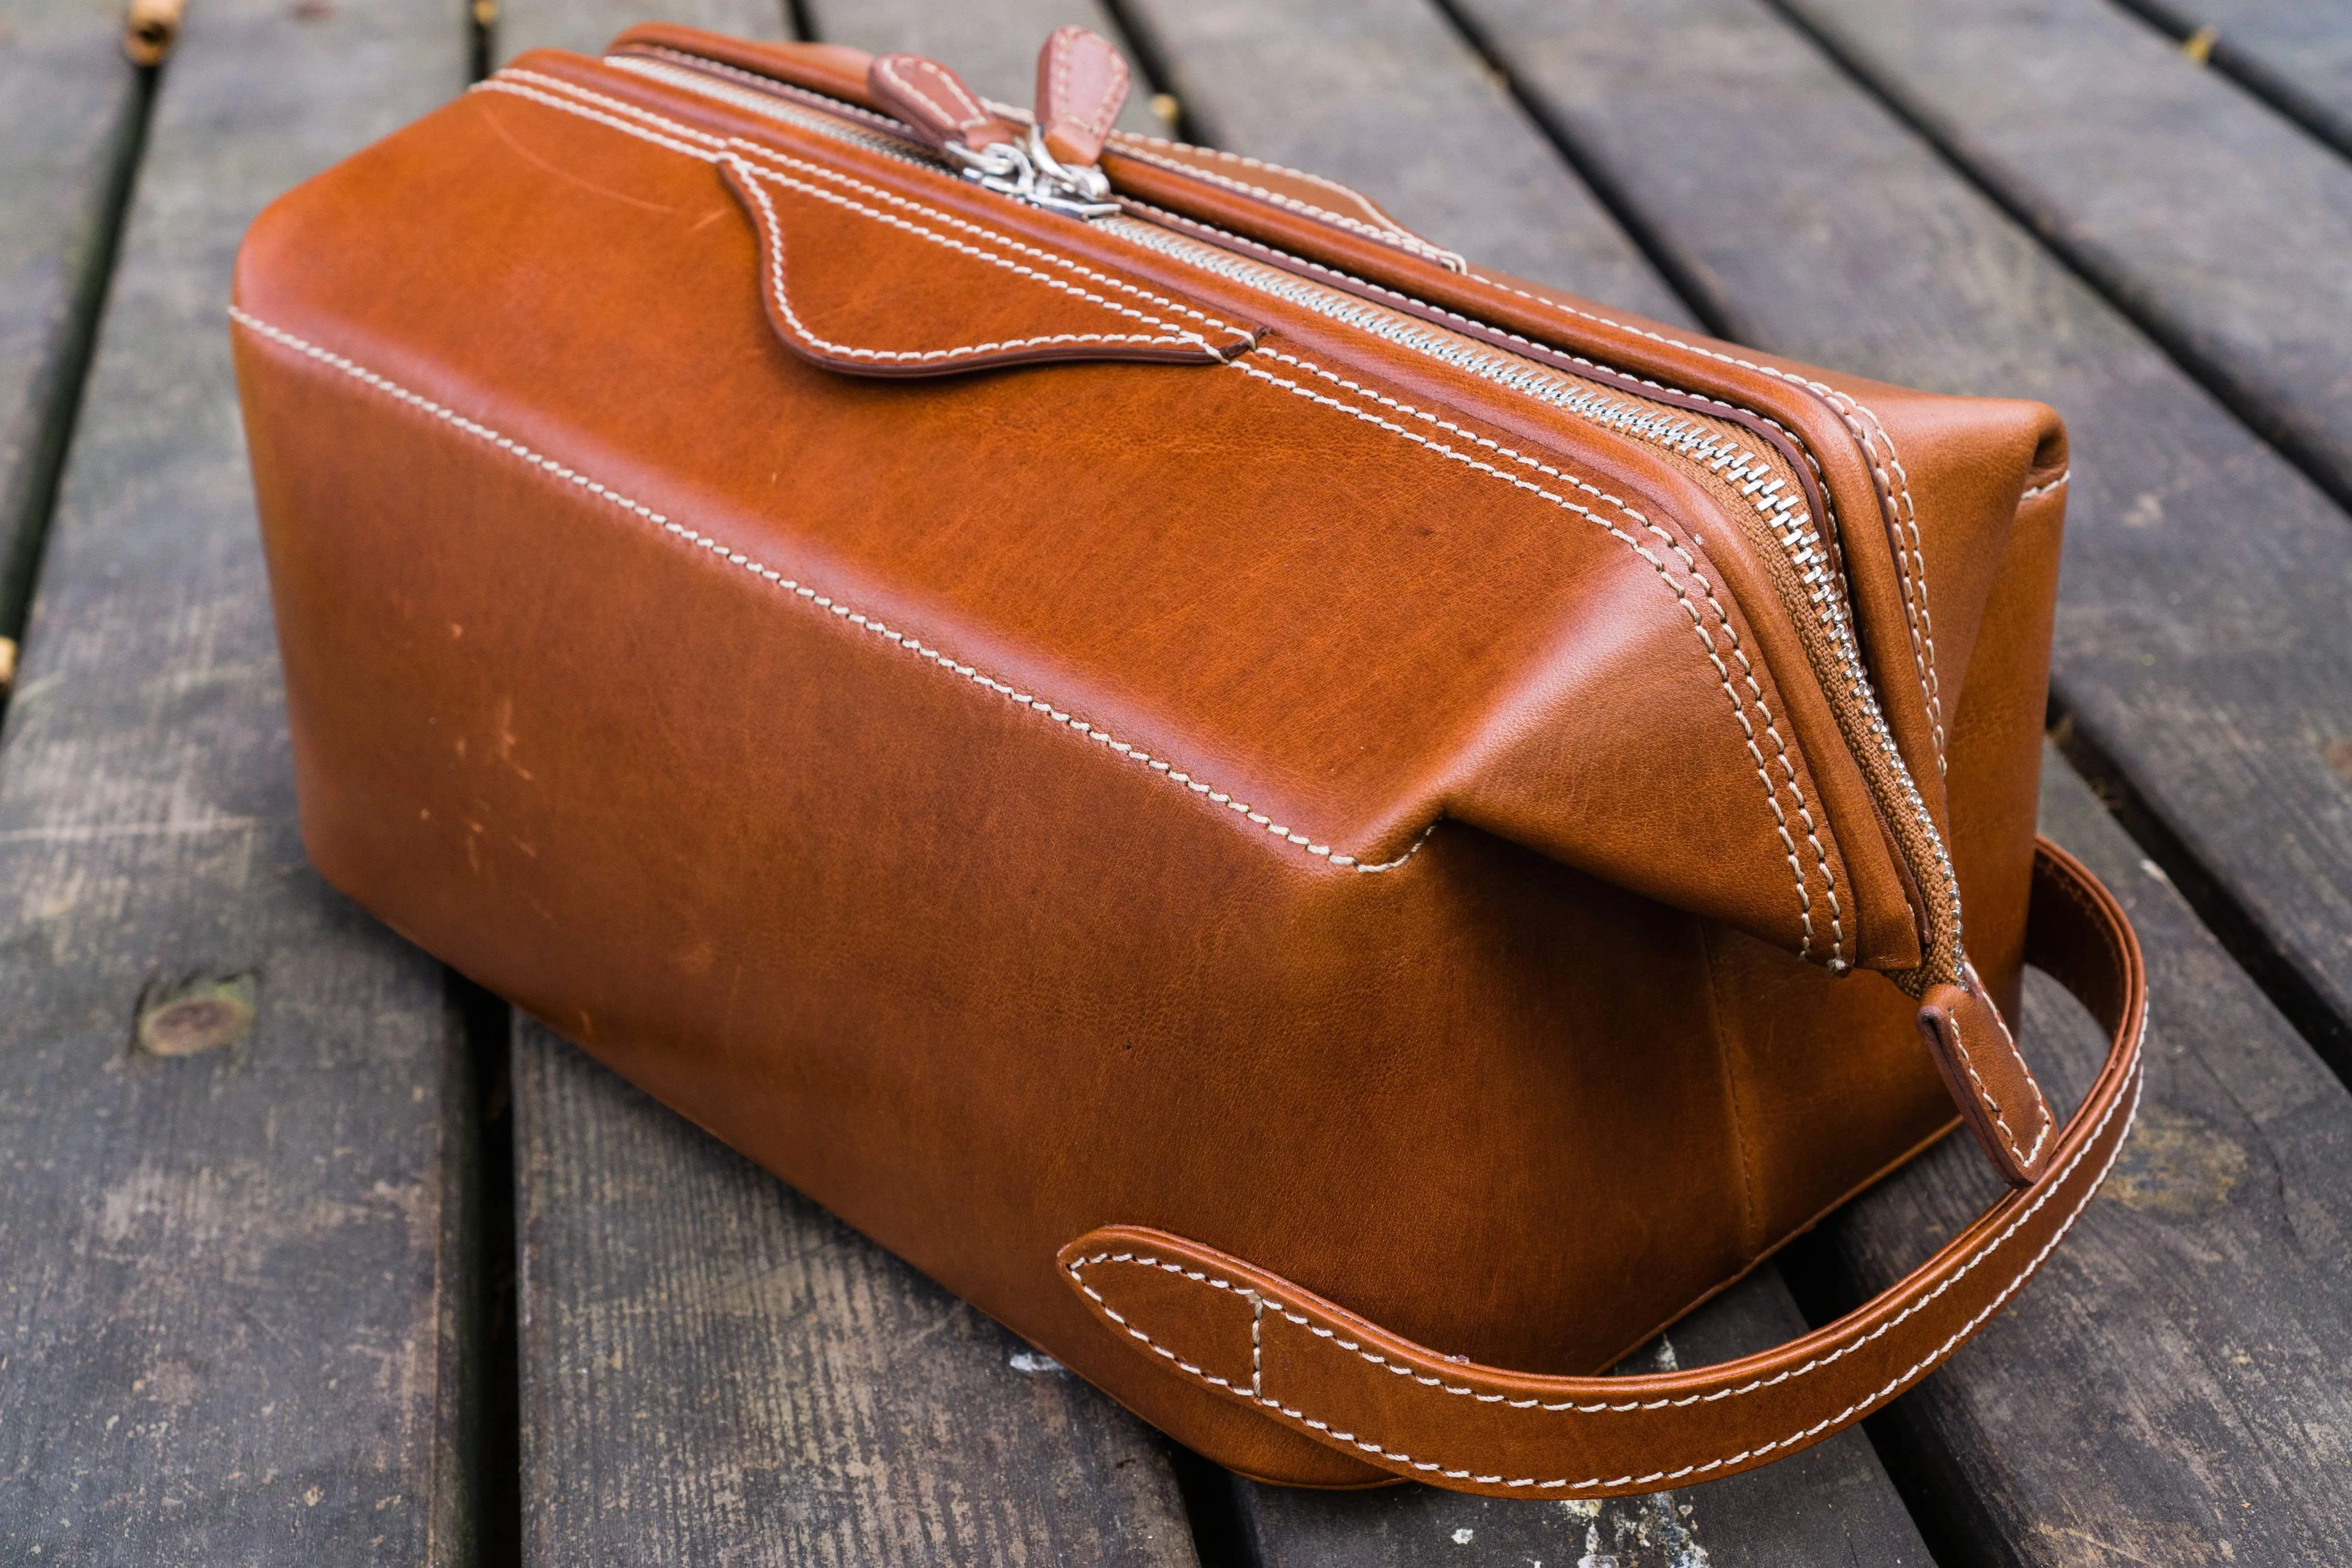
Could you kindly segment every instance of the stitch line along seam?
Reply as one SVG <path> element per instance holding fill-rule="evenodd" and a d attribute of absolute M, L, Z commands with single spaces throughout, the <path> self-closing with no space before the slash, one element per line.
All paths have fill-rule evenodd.
<path fill-rule="evenodd" d="M 1927 601 L 1927 574 L 1912 492 L 1894 439 L 1874 411 L 1847 395 L 1832 389 L 1819 393 L 1847 422 L 1874 472 L 1874 487 L 1895 535 L 1895 554 L 1904 594 L 1906 627 L 1930 722 L 1932 737 L 1939 774 L 1946 771 L 1946 733 L 1940 699 L 1940 682 Z M 1866 417 L 1877 441 L 1885 446 L 1885 463 L 1882 469 L 1873 440 L 1864 439 L 1847 407 Z"/>
<path fill-rule="evenodd" d="M 761 169 L 738 155 L 721 154 L 716 161 L 738 172 L 759 207 L 771 293 L 794 334 L 822 350 L 860 358 L 927 361 L 992 353 L 1040 344 L 1087 342 L 1197 345 L 1214 359 L 1224 357 L 1198 333 L 1117 303 L 1003 258 L 996 256 L 777 172 Z M 760 180 L 784 185 L 912 233 L 931 242 L 996 265 L 1013 273 L 1175 334 L 1060 333 L 923 351 L 887 351 L 833 343 L 808 328 L 790 303 L 783 268 L 784 241 L 782 226 Z"/>
<path fill-rule="evenodd" d="M 1117 139 L 1183 153 L 1202 154 L 1247 168 L 1297 178 L 1338 193 L 1362 205 L 1369 212 L 1377 214 L 1401 233 L 1412 233 L 1385 214 L 1367 195 L 1328 176 L 1218 148 L 1206 147 L 1141 132 L 1119 132 Z"/>
<path fill-rule="evenodd" d="M 2041 1095 L 2037 1082 L 2028 1074 L 2027 1081 L 2032 1088 L 2041 1114 L 2042 1125 L 2031 1149 L 2021 1154 L 2015 1133 L 2008 1124 L 2002 1107 L 1990 1091 L 1973 1064 L 1958 1019 L 1948 1014 L 1946 1019 L 1955 1046 L 1980 1103 L 1990 1110 L 2007 1147 L 2021 1170 L 2037 1159 L 2052 1131 L 2053 1120 L 2046 1102 Z M 2012 1045 L 2011 1053 L 2023 1068 L 2021 1054 Z"/>
<path fill-rule="evenodd" d="M 711 164 L 731 166 L 742 174 L 766 220 L 762 231 L 774 295 L 793 333 L 825 353 L 866 359 L 922 361 L 947 359 L 1051 342 L 1123 342 L 1177 345 L 1194 342 L 1213 358 L 1223 357 L 1199 334 L 997 255 L 773 170 L 757 168 L 738 153 L 727 151 L 707 152 L 671 142 L 593 110 L 529 89 L 494 80 L 481 87 L 525 98 L 607 125 Z M 1174 336 L 1106 333 L 1056 334 L 927 351 L 874 349 L 834 342 L 811 331 L 789 304 L 782 271 L 782 226 L 765 194 L 759 191 L 753 178 L 762 178 L 1000 268 L 1019 276 L 1149 325 L 1162 327 Z"/>
<path fill-rule="evenodd" d="M 1932 1303 L 2000 1247 L 2055 1194 L 2089 1152 L 2123 1101 L 2120 1097 L 2105 1112 L 2088 1138 L 2063 1169 L 2050 1178 L 2042 1194 L 1929 1293 L 1868 1333 L 1830 1352 L 1778 1373 L 1705 1394 L 1660 1400 L 1585 1404 L 1509 1400 L 1506 1396 L 1483 1394 L 1473 1386 L 1447 1384 L 1441 1378 L 1423 1375 L 1295 1313 L 1286 1303 L 1267 1297 L 1273 1309 L 1286 1319 L 1386 1371 L 1453 1395 L 1472 1397 L 1475 1402 L 1555 1414 L 1622 1414 L 1693 1406 L 1740 1396 L 1793 1381 L 1834 1363 L 1887 1333 Z M 1135 1253 L 1100 1253 L 1076 1261 L 1072 1268 L 1108 1261 L 1146 1266 L 1224 1289 L 1244 1291 L 1250 1289 L 1192 1271 L 1182 1265 Z"/>
<path fill-rule="evenodd" d="M 1411 253 L 1458 273 L 1466 268 L 1461 257 L 1402 227 L 1378 226 L 1262 186 L 1151 151 L 1140 143 L 1179 144 L 1119 132 L 1111 138 L 1118 153 L 1154 166 L 1236 191 L 1274 205 L 1294 211 Z M 1328 181 L 1317 180 L 1320 184 L 1345 190 Z"/>
<path fill-rule="evenodd" d="M 1528 490 L 1606 530 L 1653 567 L 1684 608 L 1729 701 L 1765 794 L 1796 883 L 1804 942 L 1800 955 L 1808 954 L 1814 938 L 1811 919 L 1812 895 L 1756 736 L 1724 661 L 1689 595 L 1666 565 L 1641 542 L 1579 503 L 1338 399 L 1331 399 L 1236 359 L 1233 367 L 1349 414 L 1518 489 Z M 1799 806 L 1825 883 L 1834 883 L 1787 752 L 1738 637 L 1704 574 L 1680 542 L 1636 509 L 1584 480 L 1465 428 L 1270 347 L 1259 346 L 1252 352 L 1293 366 L 1477 445 L 1596 498 L 1640 523 L 1681 559 L 1710 606 L 1731 647 Z M 1832 956 L 1842 957 L 1843 934 L 1832 885 L 1831 897 L 1835 943 Z"/>
<path fill-rule="evenodd" d="M 2038 1252 L 1988 1305 L 1933 1350 L 1877 1389 L 1811 1426 L 1727 1457 L 1643 1475 L 1577 1479 L 1476 1475 L 1467 1468 L 1449 1469 L 1334 1427 L 1258 1391 L 1246 1392 L 1190 1363 L 1132 1325 L 1084 1280 L 1082 1268 L 1105 1261 L 1151 1267 L 1223 1289 L 1247 1291 L 1229 1281 L 1147 1255 L 1107 1252 L 1074 1261 L 1067 1268 L 1075 1285 L 1131 1337 L 1183 1371 L 1241 1399 L 1265 1406 L 1341 1443 L 1445 1479 L 1514 1489 L 1577 1489 L 1674 1481 L 1737 1466 L 1772 1452 L 1805 1443 L 1874 1407 L 1940 1363 L 2022 1287 L 2063 1240 L 2104 1183 L 2126 1139 L 2119 1137 L 2085 1192 Z M 1551 1413 L 1597 1414 L 1655 1409 L 1716 1400 L 1794 1379 L 1867 1344 L 1942 1294 L 2009 1237 L 2055 1193 L 2091 1148 L 2116 1110 L 2127 1103 L 2121 1099 L 2102 1116 L 2098 1128 L 2041 1198 L 1930 1294 L 1869 1334 L 1832 1354 L 1765 1380 L 1685 1399 L 1617 1405 L 1542 1405 L 1477 1394 L 1474 1389 L 1445 1384 L 1390 1363 L 1266 1297 L 1266 1303 L 1286 1319 L 1332 1342 L 1354 1349 L 1360 1357 L 1419 1383 L 1516 1410 L 1534 1406 Z M 2144 1070 L 2136 1061 L 2126 1118 L 2126 1135 L 2144 1089 Z"/>
<path fill-rule="evenodd" d="M 914 62 L 922 67 L 925 77 L 948 89 L 964 103 L 962 117 L 958 119 L 958 111 L 944 105 L 905 78 L 898 69 L 899 60 L 886 55 L 873 63 L 887 80 L 954 128 L 960 129 L 987 120 L 987 112 L 972 100 L 970 94 L 962 89 L 960 80 L 931 61 L 918 59 Z"/>
<path fill-rule="evenodd" d="M 1370 864 L 1318 843 L 1194 776 L 1031 694 L 999 680 L 738 551 L 507 437 L 360 364 L 231 305 L 228 314 L 241 326 L 386 395 L 574 486 L 748 572 L 787 594 L 1038 714 L 1241 816 L 1272 835 L 1331 865 L 1368 874 L 1394 870 L 1413 858 L 1435 830 L 1436 820 L 1426 826 L 1402 854 L 1388 862 Z"/>
<path fill-rule="evenodd" d="M 769 93 L 786 97 L 828 113 L 859 120 L 893 134 L 915 141 L 912 131 L 904 121 L 856 104 L 716 60 L 664 46 L 638 43 L 630 45 L 621 58 L 638 53 L 660 57 L 693 69 L 726 76 Z M 614 57 L 605 57 L 604 63 L 610 64 Z"/>
<path fill-rule="evenodd" d="M 730 149 L 831 182 L 1009 250 L 1051 263 L 1076 276 L 1238 337 L 1248 338 L 1248 331 L 1126 280 L 1094 269 L 1076 260 L 824 165 L 740 137 L 719 137 L 590 89 L 530 70 L 510 68 L 468 90 L 496 90 L 531 100 L 706 163 L 717 163 L 719 153 Z M 508 78 L 541 82 L 567 95 L 606 107 L 645 123 L 633 125 L 580 103 L 515 85 Z M 714 150 L 710 153 L 647 128 L 652 125 Z"/>
<path fill-rule="evenodd" d="M 1726 363 L 1738 365 L 1811 392 L 1826 404 L 1835 390 L 1823 384 L 1807 380 L 1763 364 L 1639 328 L 1533 293 L 1481 274 L 1471 273 L 1476 280 L 1564 315 L 1575 316 Z M 1951 924 L 1951 942 L 1956 954 L 1962 949 L 1963 920 L 1956 872 L 1951 864 L 1949 852 L 1882 717 L 1876 717 L 1873 708 L 1874 736 L 1905 787 L 1948 889 L 1946 901 Z M 1833 412 L 1839 412 L 1853 435 L 1852 420 L 1832 405 Z M 1865 445 L 1864 454 L 1866 462 L 1875 463 Z M 1929 934 L 1933 936 L 1933 915 L 1929 915 Z M 1937 759 L 1940 771 L 1943 760 L 1939 752 Z"/>
<path fill-rule="evenodd" d="M 2021 503 L 2050 493 L 2066 485 L 2071 478 L 2071 468 L 2061 471 L 2057 477 L 2042 486 L 2028 488 L 2021 492 L 2020 500 Z"/>
<path fill-rule="evenodd" d="M 1839 405 L 1840 400 L 1866 416 L 1883 432 L 1885 427 L 1873 410 L 1827 384 L 1664 334 L 1639 328 L 1530 292 L 1481 273 L 1469 274 L 1477 281 L 1563 314 L 1575 316 L 1723 363 L 1743 367 L 1810 392 L 1837 413 L 1874 475 L 1874 489 L 1900 539 L 1902 521 L 1889 493 L 1894 481 L 1881 468 L 1875 452 L 1851 413 Z M 1939 773 L 1944 768 L 1943 740 L 1939 721 L 1935 736 Z M 1933 705 L 1937 693 L 1926 689 L 1927 670 L 1922 668 L 1923 693 Z M 1909 567 L 1897 550 L 1897 567 L 1908 580 Z M 1911 610 L 1906 597 L 1906 621 Z M 1907 499 L 1907 475 L 1904 489 Z"/>

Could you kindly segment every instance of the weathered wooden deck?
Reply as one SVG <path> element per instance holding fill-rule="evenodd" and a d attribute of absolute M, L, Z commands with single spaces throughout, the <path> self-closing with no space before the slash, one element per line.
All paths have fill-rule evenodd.
<path fill-rule="evenodd" d="M 148 77 L 121 59 L 113 0 L 0 0 L 0 633 L 24 645 L 0 742 L 0 1560 L 12 1563 L 475 1563 L 1792 1564 L 2352 1563 L 2352 8 L 2291 0 L 510 0 L 485 35 L 457 0 L 194 0 L 180 50 Z M 266 200 L 530 46 L 585 49 L 651 14 L 731 31 L 925 51 L 1023 102 L 1037 41 L 1072 19 L 1125 41 L 1187 137 L 1344 178 L 1479 260 L 1655 315 L 1892 381 L 2048 399 L 2069 417 L 2074 462 L 2043 817 L 2132 907 L 2154 972 L 2148 1102 L 2113 1181 L 2034 1286 L 1950 1365 L 1868 1425 L 1777 1467 L 1658 1498 L 1587 1505 L 1260 1489 L 1184 1454 L 808 1204 L 377 927 L 308 871 L 295 834 L 278 684 L 222 315 L 235 243 Z M 1782 1339 L 1886 1282 L 1985 1203 L 1990 1173 L 1947 1143 L 1643 1354 L 1696 1364 Z M 2054 988 L 2030 998 L 2030 1047 L 2066 1090 L 2086 1083 L 2100 1042 Z M 1125 123 L 1164 131 L 1141 92 Z"/>

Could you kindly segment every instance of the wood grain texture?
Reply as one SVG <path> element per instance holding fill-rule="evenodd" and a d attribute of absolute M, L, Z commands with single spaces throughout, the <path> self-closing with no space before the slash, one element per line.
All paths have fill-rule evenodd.
<path fill-rule="evenodd" d="M 299 21 L 279 0 L 210 0 L 194 9 L 161 98 L 30 626 L 26 666 L 0 749 L 0 1538 L 18 1563 L 456 1563 L 468 1559 L 459 1383 L 464 1345 L 462 1062 L 439 969 L 321 887 L 295 837 L 283 706 L 223 319 L 233 249 L 247 221 L 276 193 L 461 87 L 465 41 L 457 13 L 436 0 L 390 0 Z M 182 996 L 213 1013 L 155 1016 L 187 979 L 245 977 Z M 238 997 L 256 1009 L 242 1038 L 197 1049 L 236 1030 Z M 131 1048 L 145 998 L 146 1037 L 176 1057 Z"/>
<path fill-rule="evenodd" d="M 990 0 L 978 4 L 939 4 L 932 0 L 804 0 L 815 37 L 877 53 L 908 52 L 928 56 L 950 67 L 980 93 L 1023 107 L 1033 106 L 1038 51 L 1055 26 L 1080 25 L 1124 45 L 1120 31 L 1097 0 Z M 1139 70 L 1116 123 L 1121 129 L 1144 134 L 1167 135 L 1171 128 L 1150 108 L 1151 92 Z"/>
<path fill-rule="evenodd" d="M 1529 1501 L 1466 1496 L 1418 1486 L 1377 1492 L 1306 1492 L 1236 1480 L 1237 1497 L 1261 1568 L 1475 1568 L 1482 1564 L 1612 1563 L 1615 1568 L 1927 1568 L 1933 1561 L 1863 1432 L 1856 1427 L 1774 1465 L 1701 1486 L 1644 1497 L 1598 1500 Z M 1802 1335 L 1807 1325 L 1777 1273 L 1767 1268 L 1707 1304 L 1618 1370 L 1626 1373 L 1665 1371 L 1733 1359 Z"/>
<path fill-rule="evenodd" d="M 2104 0 L 1780 0 L 2053 246 L 2128 311 L 2267 439 L 2289 452 L 2344 504 L 2352 500 L 2352 164 Z"/>
<path fill-rule="evenodd" d="M 663 1565 L 1060 1563 L 1171 1568 L 1195 1561 L 1166 1447 L 1150 1430 L 1010 1334 L 533 1023 L 518 1028 L 513 1062 L 520 1204 L 524 1532 L 528 1563 Z"/>
<path fill-rule="evenodd" d="M 1223 148 L 1312 172 L 1359 188 L 1409 227 L 1483 264 L 1662 319 L 1684 322 L 1689 316 L 1589 192 L 1564 166 L 1475 55 L 1423 0 L 1360 0 L 1339 12 L 1315 0 L 1129 0 L 1124 9 L 1170 62 L 1176 91 L 1209 141 Z"/>
<path fill-rule="evenodd" d="M 2212 68 L 2234 79 L 2347 156 L 2352 156 L 2352 10 L 2336 0 L 2120 0 L 2121 4 L 2193 49 L 2201 45 Z"/>
<path fill-rule="evenodd" d="M 16 636 L 29 591 L 38 529 L 44 524 L 70 418 L 71 402 L 103 289 L 106 240 L 121 197 L 136 138 L 140 93 L 137 75 L 121 53 L 120 7 L 107 0 L 14 0 L 0 15 L 0 637 Z"/>
<path fill-rule="evenodd" d="M 2135 1562 L 2284 1565 L 2352 1561 L 2352 1514 L 2343 1483 L 2352 1458 L 2352 1098 L 2273 1013 L 2076 779 L 2053 756 L 2044 773 L 2043 828 L 2083 857 L 2122 899 L 2141 935 L 2152 974 L 2147 1089 L 2137 1123 L 2108 1184 L 2038 1278 L 1978 1340 L 1878 1419 L 1874 1430 L 1948 1538 L 1970 1543 L 1946 1562 L 2099 1566 Z M 1880 1289 L 1996 1196 L 1980 1157 L 1950 1140 L 1825 1226 L 1823 1250 L 1842 1266 L 1851 1293 Z M 2029 993 L 2026 1042 L 2039 1071 L 2071 1101 L 2088 1083 L 2105 1052 L 2099 1030 L 2053 985 Z"/>
<path fill-rule="evenodd" d="M 1480 25 L 1581 158 L 1609 174 L 1730 333 L 1759 346 L 1903 384 L 2049 401 L 2067 417 L 2074 466 L 2054 664 L 2057 692 L 2091 738 L 2338 1013 L 2352 1010 L 2352 782 L 2329 763 L 2327 748 L 2352 735 L 2352 521 L 1787 24 L 1756 0 L 1657 0 L 1640 5 L 1545 0 L 1465 0 Z M 1803 155 L 1756 159 L 1757 126 Z"/>
<path fill-rule="evenodd" d="M 664 21 L 744 37 L 776 40 L 791 37 L 786 0 L 500 0 L 492 38 L 494 61 L 502 64 L 528 49 L 548 47 L 597 55 L 618 32 L 638 22 Z"/>

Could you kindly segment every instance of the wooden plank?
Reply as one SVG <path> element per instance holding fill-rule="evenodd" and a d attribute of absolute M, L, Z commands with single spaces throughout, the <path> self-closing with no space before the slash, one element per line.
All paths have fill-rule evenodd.
<path fill-rule="evenodd" d="M 493 56 L 500 65 L 530 48 L 552 47 L 595 55 L 621 30 L 641 21 L 665 21 L 750 38 L 782 39 L 791 36 L 787 0 L 499 0 L 492 32 Z"/>
<path fill-rule="evenodd" d="M 5 694 L 30 588 L 40 529 L 45 525 L 104 283 L 105 263 L 135 151 L 142 95 L 138 77 L 121 52 L 120 7 L 105 0 L 16 0 L 0 17 L 0 694 Z"/>
<path fill-rule="evenodd" d="M 1853 1429 L 1777 1464 L 1703 1486 L 1640 1498 L 1544 1502 L 1472 1497 L 1417 1486 L 1382 1492 L 1309 1492 L 1235 1482 L 1247 1534 L 1264 1568 L 1465 1568 L 1477 1564 L 1612 1563 L 1621 1568 L 1817 1568 L 1830 1563 L 1924 1567 L 1933 1561 L 1862 1430 Z M 1766 1269 L 1709 1303 L 1618 1370 L 1628 1373 L 1732 1360 L 1802 1334 L 1807 1325 L 1777 1273 Z"/>
<path fill-rule="evenodd" d="M 670 1564 L 1064 1563 L 1157 1568 L 1195 1561 L 1165 1443 L 1045 1357 L 533 1023 L 518 1028 L 513 1058 L 520 1214 L 526 1558 L 533 1563 Z"/>
<path fill-rule="evenodd" d="M 305 868 L 294 827 L 283 710 L 223 318 L 234 245 L 268 197 L 461 87 L 466 45 L 457 13 L 437 0 L 291 11 L 279 0 L 210 0 L 194 9 L 160 100 L 0 750 L 0 1163 L 8 1195 L 0 1207 L 0 1513 L 15 1563 L 453 1563 L 469 1559 L 459 1373 L 466 1350 L 464 1066 L 440 970 L 326 890 Z"/>
<path fill-rule="evenodd" d="M 2352 156 L 2352 11 L 2333 0 L 2120 0 L 2122 4 L 2179 42 L 2191 61 L 2203 61 L 2237 81 L 2347 156 Z"/>
<path fill-rule="evenodd" d="M 1302 169 L 1356 186 L 1426 237 L 1495 267 L 1668 321 L 1685 321 L 1688 314 L 1585 188 L 1542 142 L 1517 107 L 1424 0 L 1359 0 L 1340 18 L 1307 0 L 1126 0 L 1121 11 L 1168 66 L 1173 89 L 1204 140 L 1221 147 Z"/>
<path fill-rule="evenodd" d="M 1662 0 L 1638 7 L 1561 7 L 1533 0 L 1465 0 L 1465 7 L 1561 136 L 1626 195 L 1678 273 L 1703 285 L 1708 313 L 1727 332 L 1766 348 L 1910 384 L 2048 400 L 2068 418 L 2074 466 L 2054 671 L 2058 697 L 2086 736 L 2319 997 L 2304 1026 L 2342 1042 L 2352 994 L 2352 526 L 2319 489 L 2247 431 L 2138 331 L 1758 0 Z M 1790 150 L 1759 179 L 1754 152 L 1760 125 Z"/>
<path fill-rule="evenodd" d="M 2137 1125 L 2107 1185 L 2034 1283 L 1946 1368 L 1880 1417 L 1877 1433 L 1926 1517 L 1983 1560 L 2106 1568 L 2120 1562 L 2308 1564 L 2352 1561 L 2352 1512 L 2345 1507 L 2344 1476 L 2352 1472 L 2352 1099 L 2284 1024 L 2076 778 L 2053 758 L 2044 775 L 2043 827 L 2087 860 L 2129 908 L 2150 962 L 2149 1080 Z M 1951 1140 L 1825 1226 L 1823 1252 L 1840 1267 L 1849 1293 L 1876 1289 L 1976 1214 L 1992 1193 L 1982 1159 Z M 2069 999 L 2047 985 L 2029 996 L 2027 1033 L 2038 1065 L 2072 1098 L 2089 1083 L 2105 1042 Z"/>
<path fill-rule="evenodd" d="M 2352 506 L 2352 164 L 2104 0 L 1780 0 L 1849 64 L 2196 374 L 2266 439 L 2280 447 L 2346 506 Z"/>

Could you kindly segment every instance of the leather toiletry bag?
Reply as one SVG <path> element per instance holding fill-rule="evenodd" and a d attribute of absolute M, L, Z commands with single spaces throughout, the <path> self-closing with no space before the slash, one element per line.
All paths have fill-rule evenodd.
<path fill-rule="evenodd" d="M 272 584 L 307 847 L 331 883 L 1207 1457 L 1260 1479 L 1338 1488 L 1412 1478 L 1492 1495 L 1585 1497 L 1647 1490 L 1767 1463 L 1858 1419 L 1927 1374 L 2020 1289 L 2089 1201 L 2130 1124 L 2145 997 L 2136 942 L 2113 899 L 2033 826 L 2066 461 L 2059 420 L 2038 404 L 1931 395 L 1795 364 L 1481 270 L 1328 180 L 1108 128 L 1127 76 L 1110 46 L 1075 28 L 1048 41 L 1034 113 L 979 100 L 938 63 L 642 26 L 598 58 L 539 51 L 278 201 L 244 241 L 231 324 Z M 1959 1122 L 2011 1183 L 2009 1195 L 1888 1292 L 1793 1343 L 1730 1364 L 1614 1379 L 1601 1370 Z M 2006 1027 L 2028 961 L 2056 974 L 2114 1034 L 2113 1054 L 2077 1111 L 2060 1122 Z"/>

